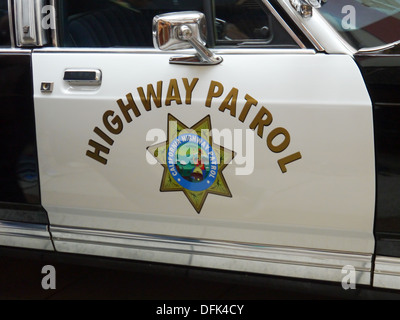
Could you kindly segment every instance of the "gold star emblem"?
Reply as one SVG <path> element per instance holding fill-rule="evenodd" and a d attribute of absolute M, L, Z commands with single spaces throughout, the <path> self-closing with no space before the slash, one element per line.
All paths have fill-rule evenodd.
<path fill-rule="evenodd" d="M 190 128 L 170 114 L 168 116 L 168 136 L 167 141 L 147 148 L 150 153 L 164 168 L 160 189 L 161 192 L 167 192 L 182 191 L 199 214 L 207 198 L 208 194 L 213 194 L 228 197 L 232 197 L 231 193 L 222 172 L 235 156 L 234 152 L 223 147 L 213 143 L 211 132 L 211 120 L 209 115 L 205 117 Z"/>

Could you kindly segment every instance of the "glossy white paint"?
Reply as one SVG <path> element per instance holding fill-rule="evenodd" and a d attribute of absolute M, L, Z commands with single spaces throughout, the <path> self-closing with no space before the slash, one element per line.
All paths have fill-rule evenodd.
<path fill-rule="evenodd" d="M 42 202 L 48 212 L 51 225 L 192 238 L 370 254 L 374 250 L 373 227 L 375 192 L 373 133 L 371 103 L 360 73 L 354 61 L 348 55 L 296 54 L 288 50 L 286 54 L 223 54 L 224 61 L 221 65 L 204 67 L 169 65 L 167 54 L 54 52 L 36 50 L 33 55 L 35 106 Z M 264 138 L 255 137 L 255 170 L 251 176 L 235 176 L 235 164 L 229 165 L 223 172 L 232 193 L 232 199 L 209 194 L 201 213 L 197 214 L 182 192 L 159 192 L 163 169 L 159 164 L 149 165 L 146 160 L 146 148 L 154 142 L 145 140 L 147 132 L 154 128 L 167 129 L 167 116 L 169 112 L 190 127 L 209 114 L 214 128 L 247 129 L 262 105 L 274 116 L 273 123 L 265 129 Z M 121 116 L 117 101 L 132 92 L 142 115 L 124 126 L 122 133 L 114 137 L 106 167 L 86 156 L 89 138 L 101 142 L 92 130 L 97 126 L 104 130 L 102 118 L 105 111 L 110 110 Z M 185 93 L 181 78 L 200 78 L 194 91 L 191 105 L 164 105 L 147 112 L 142 107 L 136 88 L 163 81 L 163 100 L 170 80 L 177 78 L 183 99 Z M 259 101 L 258 106 L 251 109 L 244 123 L 224 112 L 218 111 L 218 106 L 233 87 L 239 89 L 238 115 L 245 101 L 244 97 L 247 93 Z M 70 87 L 62 80 L 64 71 L 69 68 L 100 69 L 103 75 L 101 87 Z M 266 134 L 276 127 L 284 127 L 290 132 L 291 142 L 287 150 L 277 155 L 266 147 Z M 213 100 L 211 108 L 204 107 L 211 80 L 222 82 L 225 91 L 221 98 Z M 288 172 L 283 174 L 276 163 L 278 159 L 300 150 L 303 158 L 288 165 Z M 40 82 L 54 82 L 54 91 L 50 94 L 40 93 Z"/>

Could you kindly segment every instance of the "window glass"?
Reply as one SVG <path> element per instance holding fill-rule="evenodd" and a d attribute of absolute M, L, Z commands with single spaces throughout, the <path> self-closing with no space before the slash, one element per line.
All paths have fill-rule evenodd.
<path fill-rule="evenodd" d="M 203 0 L 95 0 L 65 0 L 63 4 L 63 32 L 61 41 L 63 46 L 82 47 L 153 47 L 152 30 L 152 21 L 154 16 L 162 13 L 192 10 L 203 11 Z"/>
<path fill-rule="evenodd" d="M 9 27 L 8 8 L 8 1 L 6 0 L 0 0 L 0 47 L 9 47 L 10 45 L 10 31 Z"/>
<path fill-rule="evenodd" d="M 216 24 L 216 45 L 221 46 L 225 45 L 246 47 L 257 46 L 281 46 L 286 45 L 293 46 L 297 46 L 295 42 L 277 20 L 268 10 L 263 3 L 257 0 L 215 0 Z"/>
<path fill-rule="evenodd" d="M 62 45 L 68 47 L 153 47 L 152 30 L 153 17 L 158 14 L 183 11 L 199 11 L 205 13 L 208 19 L 216 19 L 207 25 L 215 28 L 209 34 L 208 45 L 213 46 L 264 46 L 283 45 L 298 47 L 280 24 L 259 0 L 84 0 L 63 0 L 61 8 L 62 32 L 60 36 Z"/>
<path fill-rule="evenodd" d="M 380 46 L 400 40 L 400 0 L 335 0 L 324 3 L 320 10 L 322 14 L 335 28 L 353 47 L 357 49 Z"/>

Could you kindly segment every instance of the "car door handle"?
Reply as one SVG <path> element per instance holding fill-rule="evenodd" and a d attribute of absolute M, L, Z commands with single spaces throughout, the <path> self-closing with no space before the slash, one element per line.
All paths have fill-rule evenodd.
<path fill-rule="evenodd" d="M 64 71 L 64 76 L 63 80 L 67 82 L 71 85 L 86 86 L 100 86 L 102 82 L 102 74 L 101 70 L 97 69 L 68 69 Z"/>

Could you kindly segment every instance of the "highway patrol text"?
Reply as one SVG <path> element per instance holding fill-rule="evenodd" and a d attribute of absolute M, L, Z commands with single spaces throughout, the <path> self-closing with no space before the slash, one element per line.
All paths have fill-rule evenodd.
<path fill-rule="evenodd" d="M 155 108 L 160 108 L 164 105 L 168 107 L 173 105 L 192 104 L 192 96 L 200 78 L 187 79 L 183 78 L 179 80 L 171 79 L 167 84 L 160 80 L 155 84 L 148 84 L 146 88 L 140 87 L 136 88 L 137 94 L 128 93 L 125 100 L 120 98 L 117 102 L 120 111 L 108 110 L 102 116 L 103 122 L 101 126 L 96 126 L 93 131 L 96 137 L 88 142 L 89 148 L 86 153 L 87 156 L 100 163 L 106 165 L 108 161 L 106 157 L 110 152 L 110 148 L 114 143 L 115 136 L 119 135 L 123 131 L 124 125 L 132 122 L 134 118 L 139 118 L 143 111 L 148 112 Z M 249 119 L 249 128 L 255 132 L 260 138 L 265 140 L 266 146 L 272 153 L 280 155 L 277 163 L 282 173 L 286 173 L 288 164 L 300 160 L 302 156 L 301 152 L 286 153 L 291 141 L 291 137 L 288 130 L 282 127 L 276 127 L 271 130 L 268 129 L 274 125 L 272 113 L 264 106 L 259 106 L 259 102 L 248 94 L 239 94 L 239 89 L 233 88 L 226 90 L 221 82 L 211 81 L 203 103 L 206 108 L 216 108 L 221 112 L 227 114 L 243 123 Z M 256 114 L 247 119 L 252 109 L 256 109 Z"/>

